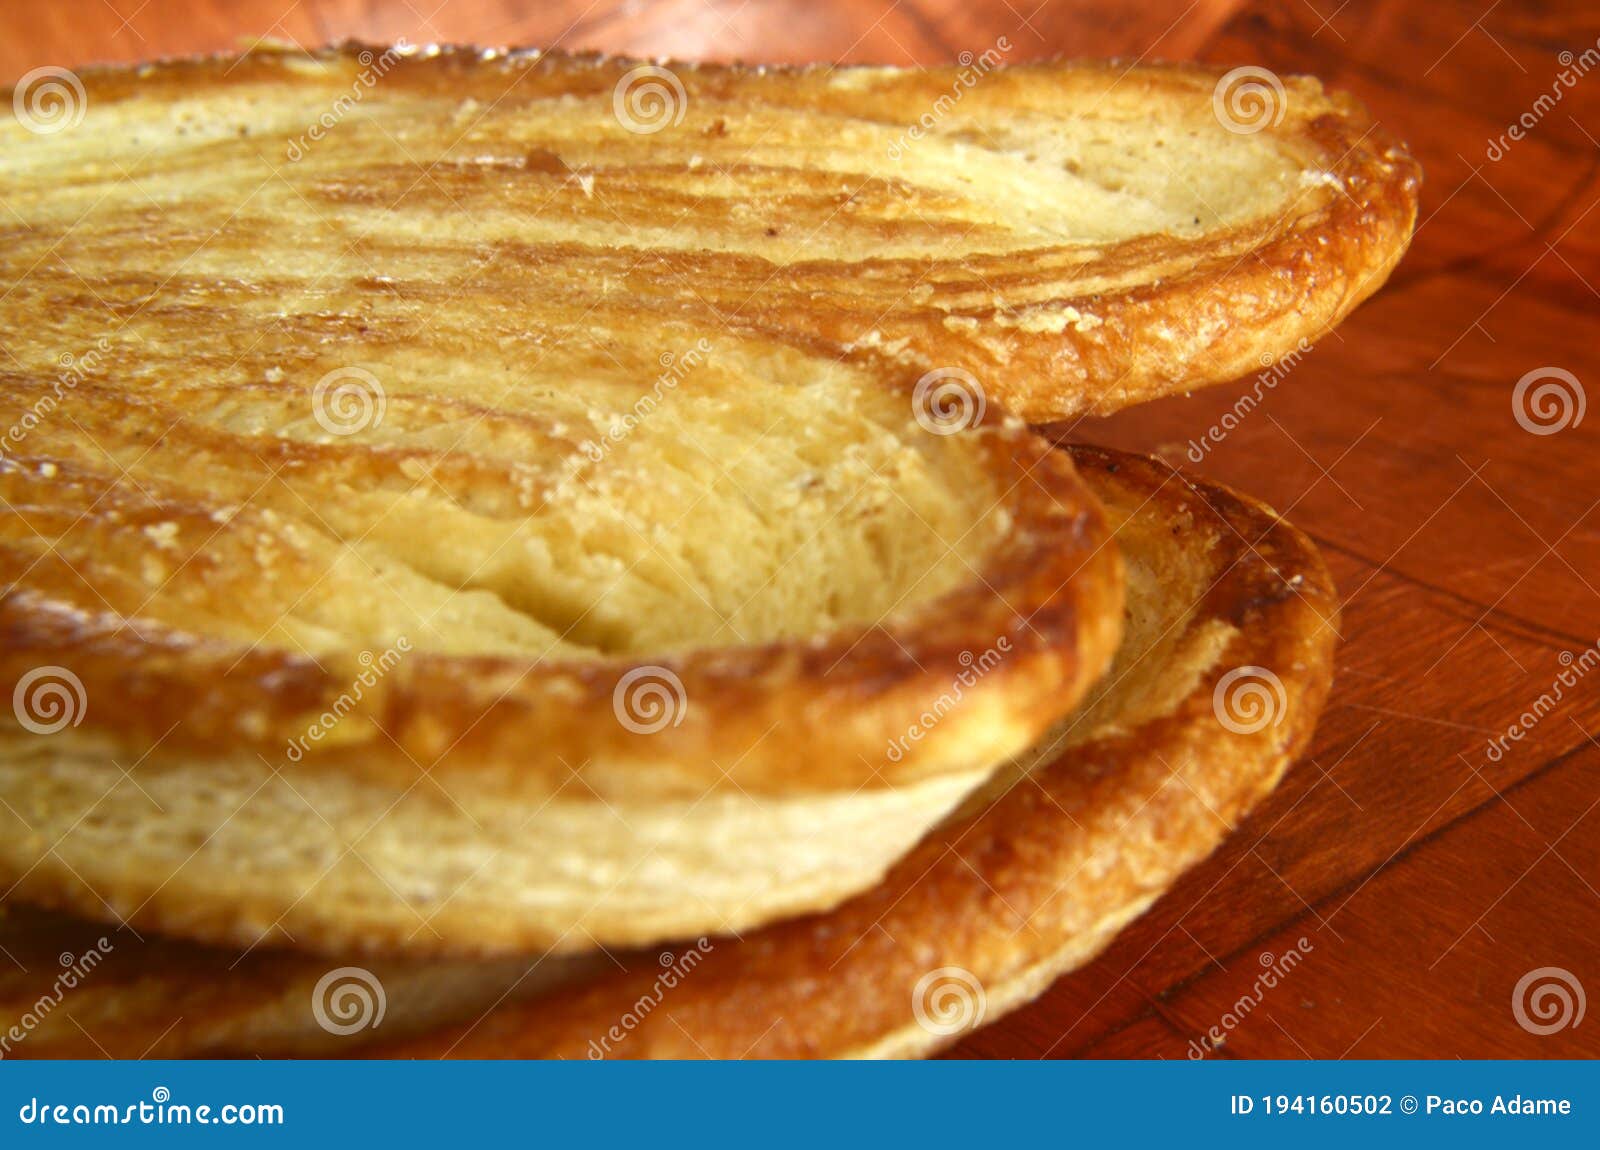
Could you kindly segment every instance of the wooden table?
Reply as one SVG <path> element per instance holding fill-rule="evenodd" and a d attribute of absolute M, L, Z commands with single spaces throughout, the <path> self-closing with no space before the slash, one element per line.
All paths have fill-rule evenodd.
<path fill-rule="evenodd" d="M 1195 870 L 1091 967 L 1062 980 L 1037 1004 L 971 1037 L 957 1052 L 973 1056 L 1186 1057 L 1191 1041 L 1224 1018 L 1266 963 L 1298 946 L 1305 960 L 1227 1033 L 1224 1057 L 1572 1056 L 1600 1054 L 1600 1017 L 1541 1036 L 1518 1024 L 1512 991 L 1527 972 L 1553 966 L 1600 995 L 1600 652 L 1583 659 L 1600 637 L 1600 410 L 1549 434 L 1532 434 L 1515 417 L 1514 390 L 1527 373 L 1563 369 L 1587 390 L 1600 392 L 1600 187 L 1600 64 L 1540 106 L 1569 59 L 1574 77 L 1600 33 L 1600 5 L 1582 2 L 1288 0 L 1280 6 L 1203 0 L 1152 3 L 919 0 L 883 5 L 845 0 L 444 0 L 266 0 L 88 0 L 76 5 L 7 5 L 0 13 L 0 82 L 36 67 L 226 48 L 243 36 L 269 35 L 310 44 L 347 37 L 533 44 L 713 58 L 935 62 L 1009 38 L 1013 60 L 1059 54 L 1202 60 L 1314 73 L 1357 94 L 1420 154 L 1428 177 L 1413 251 L 1388 287 L 1315 351 L 1198 470 L 1271 501 L 1323 546 L 1344 594 L 1344 639 L 1335 691 L 1310 755 L 1210 863 Z M 1061 429 L 1073 437 L 1165 453 L 1174 460 L 1250 386 L 1244 384 Z M 1496 761 L 1488 748 L 1567 671 L 1577 684 Z M 1520 139 L 1490 148 L 1525 113 L 1533 124 Z"/>

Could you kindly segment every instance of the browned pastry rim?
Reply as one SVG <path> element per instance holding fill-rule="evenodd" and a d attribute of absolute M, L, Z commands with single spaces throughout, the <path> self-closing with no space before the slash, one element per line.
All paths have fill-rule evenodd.
<path fill-rule="evenodd" d="M 1172 712 L 1129 729 L 1100 729 L 1077 743 L 1069 722 L 1063 752 L 930 835 L 876 888 L 827 913 L 786 922 L 712 946 L 663 994 L 659 981 L 668 957 L 646 954 L 579 990 L 496 1010 L 476 1022 L 421 1040 L 373 1049 L 378 1056 L 497 1058 L 610 1056 L 688 1058 L 912 1056 L 932 1053 L 980 1021 L 991 1021 L 1041 993 L 1055 977 L 1093 957 L 1186 869 L 1205 858 L 1271 788 L 1308 741 L 1331 682 L 1338 606 L 1332 580 L 1311 542 L 1266 507 L 1223 487 L 1189 480 L 1157 460 L 1075 446 L 1073 456 L 1116 520 L 1141 519 L 1171 546 L 1170 554 L 1129 555 L 1130 568 L 1191 564 L 1203 594 L 1177 626 L 1191 635 L 1220 622 L 1233 637 Z M 1268 726 L 1245 734 L 1219 722 L 1218 685 L 1240 667 L 1269 670 L 1282 685 Z M 1105 689 L 1113 695 L 1132 668 L 1121 659 Z M 983 1011 L 974 1008 L 973 987 L 982 987 Z"/>
<path fill-rule="evenodd" d="M 48 671 L 82 694 L 65 723 L 0 712 L 0 880 L 39 902 L 199 940 L 253 946 L 278 934 L 329 953 L 386 948 L 452 955 L 618 946 L 750 927 L 861 891 L 1005 759 L 1032 744 L 1098 677 L 1118 643 L 1122 576 L 1096 503 L 1062 457 L 999 404 L 971 395 L 974 426 L 930 428 L 926 384 L 887 346 L 846 349 L 817 331 L 740 320 L 741 305 L 765 309 L 772 262 L 742 249 L 767 238 L 724 212 L 674 231 L 662 149 L 613 117 L 614 62 L 452 52 L 405 54 L 373 85 L 348 88 L 377 52 L 351 47 L 84 72 L 85 115 L 58 133 L 0 120 L 4 193 L 18 220 L 0 254 L 0 325 L 18 333 L 0 388 L 29 418 L 2 437 L 0 541 L 0 681 L 14 692 Z M 756 208 L 837 212 L 797 128 L 786 165 L 722 165 L 717 180 L 768 182 Z M 778 73 L 705 71 L 696 117 L 731 83 L 725 102 L 791 124 L 809 101 L 807 85 L 769 100 Z M 372 418 L 338 427 L 325 389 L 352 376 L 371 387 Z M 627 688 L 656 678 L 668 684 L 670 714 L 627 715 Z M 285 134 L 325 120 L 341 130 L 286 162 Z M 660 369 L 691 344 L 701 358 L 663 393 Z M 911 233 L 891 197 L 864 226 Z M 688 261 L 668 277 L 647 270 L 661 254 Z M 362 673 L 401 637 L 406 656 Z M 955 693 L 987 650 L 1003 653 Z"/>
<path fill-rule="evenodd" d="M 656 61 L 592 54 L 432 45 L 404 52 L 375 89 L 488 104 L 535 91 L 605 99 L 635 70 L 666 65 L 692 111 L 685 127 L 704 139 L 726 136 L 740 109 L 766 102 L 908 131 L 963 89 L 959 104 L 992 117 L 970 133 L 978 147 L 1011 112 L 1048 106 L 1038 86 L 1065 85 L 1083 104 L 1066 115 L 1093 114 L 1112 95 L 1132 95 L 1121 118 L 1203 125 L 1220 149 L 1246 138 L 1270 142 L 1296 165 L 1301 187 L 1285 190 L 1281 209 L 1195 235 L 1146 234 L 1097 245 L 1069 243 L 941 256 L 880 256 L 896 225 L 882 225 L 844 258 L 808 251 L 804 259 L 778 260 L 747 252 L 637 247 L 607 254 L 576 244 L 562 251 L 640 298 L 685 281 L 695 283 L 694 299 L 672 299 L 680 314 L 706 323 L 816 343 L 838 356 L 889 347 L 909 379 L 932 367 L 960 366 L 975 373 L 998 401 L 1033 422 L 1098 413 L 1236 378 L 1326 333 L 1382 285 L 1411 242 L 1422 172 L 1405 145 L 1348 93 L 1325 91 L 1316 78 L 1187 64 L 1060 60 L 994 67 L 973 84 L 970 69 L 949 67 L 915 70 L 819 65 L 775 67 Z M 84 72 L 92 101 L 274 80 L 297 54 L 265 44 L 247 56 L 211 56 Z M 1245 85 L 1277 85 L 1264 110 L 1271 123 L 1232 134 L 1210 118 Z M 357 62 L 388 59 L 384 46 L 349 43 L 310 54 L 360 77 Z M 862 158 L 862 175 L 897 189 L 910 179 L 877 155 Z M 701 99 L 734 112 L 698 123 L 692 112 Z M 962 236 L 963 226 L 934 216 L 929 231 Z M 775 199 L 771 209 L 752 213 L 763 223 L 780 221 L 785 204 Z M 527 163 L 562 170 L 559 157 L 545 153 Z M 657 208 L 668 217 L 678 206 L 668 199 Z"/>
<path fill-rule="evenodd" d="M 9 739 L 0 766 L 1 873 L 17 894 L 45 905 L 203 941 L 252 947 L 278 938 L 329 953 L 400 949 L 419 954 L 476 955 L 642 945 L 691 933 L 740 931 L 781 916 L 826 907 L 878 881 L 886 866 L 1006 758 L 1027 746 L 1100 675 L 1120 635 L 1121 569 L 1098 506 L 1066 459 L 1018 422 L 1006 419 L 963 434 L 964 445 L 987 459 L 1009 524 L 969 581 L 872 626 L 756 646 L 701 649 L 644 661 L 675 673 L 690 704 L 678 725 L 623 724 L 614 698 L 629 661 L 521 660 L 415 652 L 392 669 L 369 704 L 374 736 L 276 767 L 268 756 L 338 682 L 337 665 L 281 651 L 244 651 L 200 637 L 123 630 L 118 619 L 37 609 L 32 593 L 0 600 L 8 641 L 0 665 L 18 677 L 42 663 L 69 665 L 94 701 L 81 728 Z M 972 683 L 961 705 L 931 724 L 921 742 L 890 744 L 963 675 Z M 973 654 L 999 645 L 1007 654 L 973 681 Z"/>
<path fill-rule="evenodd" d="M 1021 728 L 1045 724 L 1098 675 L 1116 642 L 1117 564 L 1095 501 L 1064 459 L 1019 421 L 997 419 L 967 435 L 1001 493 L 995 505 L 1011 526 L 967 582 L 882 621 L 788 641 L 607 660 L 411 653 L 363 701 L 374 737 L 308 753 L 304 770 L 336 770 L 402 788 L 424 771 L 447 786 L 458 779 L 503 788 L 508 796 L 548 795 L 580 773 L 584 787 L 600 800 L 703 795 L 707 789 L 734 786 L 755 794 L 884 787 L 970 766 L 970 739 L 976 733 L 960 712 L 892 760 L 884 754 L 889 734 L 898 733 L 964 670 L 973 652 L 1005 639 L 1009 655 L 977 688 Z M 67 663 L 92 701 L 78 725 L 57 737 L 93 746 L 96 738 L 135 757 L 159 744 L 142 769 L 155 772 L 173 755 L 261 756 L 285 769 L 284 746 L 351 687 L 352 664 L 278 649 L 246 648 L 146 622 L 133 629 L 117 614 L 61 610 L 38 593 L 48 567 L 28 564 L 29 583 L 0 596 L 0 679 L 13 684 L 42 663 Z M 613 706 L 618 685 L 635 667 L 671 671 L 689 701 L 680 722 L 642 732 L 619 723 Z M 39 484 L 37 456 L 30 486 L 103 482 L 55 467 Z M 82 579 L 64 567 L 58 582 L 70 594 Z M 828 723 L 809 721 L 813 708 L 827 708 Z M 171 519 L 171 507 L 153 509 L 152 519 Z"/>
<path fill-rule="evenodd" d="M 1077 446 L 1071 452 L 1119 525 L 1131 572 L 1157 575 L 1154 590 L 1134 579 L 1132 607 L 1159 615 L 1129 633 L 1162 634 L 1147 664 L 1125 651 L 1101 695 L 1053 759 L 1042 746 L 1025 780 L 1011 774 L 903 859 L 880 887 L 828 912 L 674 952 L 625 954 L 626 972 L 584 959 L 506 959 L 494 964 L 362 959 L 360 973 L 386 989 L 383 1024 L 334 1035 L 313 1021 L 314 989 L 345 961 L 265 949 L 248 955 L 111 931 L 109 958 L 72 992 L 73 1025 L 58 1011 L 7 1056 L 94 1056 L 97 1042 L 115 1057 L 218 1054 L 333 1054 L 356 1051 L 425 1057 L 815 1056 L 925 1053 L 1039 993 L 1057 975 L 1087 960 L 1182 871 L 1203 857 L 1270 787 L 1308 739 L 1329 684 L 1336 608 L 1332 583 L 1309 541 L 1260 504 L 1139 457 Z M 23 957 L 33 974 L 0 974 L 0 1022 L 36 1001 L 57 951 L 76 956 L 97 946 L 105 928 L 16 908 L 0 921 L 0 945 Z M 1214 709 L 1216 686 L 1235 665 L 1260 667 L 1279 677 L 1283 691 L 1277 723 L 1252 734 L 1224 729 Z M 1137 720 L 1137 697 L 1187 673 L 1196 676 L 1159 717 Z M 1194 640 L 1216 630 L 1230 639 L 1209 661 L 1192 658 Z M 974 985 L 983 988 L 985 1010 L 947 1017 L 940 1005 L 958 1005 Z M 501 996 L 522 997 L 563 979 L 567 987 L 521 1006 Z M 942 1034 L 919 1026 L 912 996 L 925 979 L 923 1013 Z M 1184 603 L 1164 600 L 1165 590 L 1202 590 Z M 459 1021 L 409 1043 L 452 1011 Z"/>

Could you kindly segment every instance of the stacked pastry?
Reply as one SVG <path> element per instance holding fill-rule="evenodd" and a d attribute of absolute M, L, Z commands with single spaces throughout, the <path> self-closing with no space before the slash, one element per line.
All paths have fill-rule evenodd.
<path fill-rule="evenodd" d="M 923 1054 L 1032 997 L 1101 948 L 1268 792 L 1307 739 L 1329 683 L 1338 601 L 1312 545 L 1265 507 L 1142 458 L 1053 445 L 1028 426 L 1226 380 L 1320 336 L 1377 287 L 1404 250 L 1415 217 L 1416 164 L 1355 105 L 1304 79 L 1088 64 L 1007 68 L 742 70 L 548 55 L 352 47 L 309 56 L 282 50 L 64 77 L 53 92 L 17 90 L 3 140 L 5 368 L 0 685 L 0 891 L 0 1020 L 7 1056 L 355 1053 L 492 1056 L 814 1056 Z"/>

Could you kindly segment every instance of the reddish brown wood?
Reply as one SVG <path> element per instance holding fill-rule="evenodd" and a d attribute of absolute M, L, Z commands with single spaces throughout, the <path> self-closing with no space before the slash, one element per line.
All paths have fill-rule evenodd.
<path fill-rule="evenodd" d="M 1600 386 L 1600 189 L 1600 68 L 1583 78 L 1497 163 L 1485 148 L 1545 92 L 1562 66 L 1557 54 L 1594 48 L 1600 25 L 1596 4 L 1300 0 L 1290 4 L 1073 2 L 920 0 L 878 5 L 837 0 L 570 0 L 409 5 L 403 0 L 245 0 L 237 3 L 104 0 L 103 6 L 7 5 L 0 12 L 0 82 L 34 67 L 227 48 L 243 36 L 270 35 L 309 44 L 345 37 L 521 43 L 762 61 L 935 62 L 1009 38 L 1015 59 L 1071 54 L 1202 60 L 1314 73 L 1357 94 L 1423 158 L 1428 178 L 1415 248 L 1391 284 L 1305 360 L 1197 470 L 1270 500 L 1324 546 L 1347 600 L 1338 683 L 1311 755 L 1215 858 L 1188 877 L 1089 968 L 1062 980 L 1037 1004 L 967 1040 L 961 1055 L 1186 1057 L 1192 1041 L 1231 1010 L 1270 956 L 1308 941 L 1306 959 L 1228 1034 L 1224 1057 L 1600 1055 L 1600 1019 L 1544 1037 L 1523 1030 L 1511 1011 L 1512 987 L 1531 968 L 1559 965 L 1600 995 L 1600 674 L 1495 763 L 1485 745 L 1548 688 L 1563 664 L 1600 640 L 1600 413 L 1555 435 L 1532 436 L 1513 419 L 1512 388 L 1527 371 L 1561 366 L 1592 391 Z M 1175 460 L 1247 390 L 1249 382 L 1057 430 L 1071 437 L 1166 453 Z"/>

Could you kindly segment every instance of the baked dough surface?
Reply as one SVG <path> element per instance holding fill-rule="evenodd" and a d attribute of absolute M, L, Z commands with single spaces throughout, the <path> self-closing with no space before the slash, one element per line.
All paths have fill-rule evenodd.
<path fill-rule="evenodd" d="M 577 367 L 559 353 L 491 385 L 470 372 L 422 371 L 404 354 L 378 367 L 391 381 L 383 424 L 346 437 L 314 436 L 301 375 L 254 385 L 221 366 L 159 380 L 118 359 L 0 462 L 0 562 L 9 588 L 0 602 L 0 678 L 25 701 L 0 719 L 0 879 L 32 898 L 200 938 L 252 945 L 278 933 L 321 950 L 387 946 L 456 953 L 646 942 L 687 932 L 739 930 L 782 913 L 827 905 L 867 885 L 1005 757 L 1030 744 L 1102 671 L 1120 633 L 1121 572 L 1097 506 L 1067 464 L 1022 425 L 998 415 L 960 435 L 935 435 L 916 421 L 913 398 L 853 366 L 795 360 L 780 348 L 717 345 L 662 404 L 592 466 L 575 438 L 586 411 L 602 421 L 650 385 L 615 361 L 641 358 L 618 339 L 611 355 Z M 72 724 L 51 723 L 49 687 L 66 678 Z M 18 395 L 37 394 L 39 379 L 26 373 L 7 382 Z"/>
<path fill-rule="evenodd" d="M 363 66 L 356 49 L 308 59 L 284 53 L 86 73 L 87 113 L 71 130 L 36 136 L 15 119 L 0 124 L 0 196 L 15 211 L 0 249 L 0 319 L 9 334 L 0 406 L 24 414 L 0 448 L 0 682 L 18 703 L 0 714 L 0 889 L 76 912 L 213 942 L 467 954 L 622 945 L 753 927 L 863 890 L 988 774 L 1069 709 L 1104 668 L 1120 636 L 1121 571 L 1097 505 L 1062 457 L 961 374 L 926 381 L 871 352 L 709 310 L 715 267 L 650 271 L 658 242 L 613 237 L 632 178 L 657 186 L 637 133 L 584 121 L 587 94 L 612 65 L 449 53 L 401 60 L 359 99 L 336 103 Z M 590 188 L 553 178 L 539 149 L 585 142 L 578 166 L 623 165 Z M 338 125 L 292 160 L 283 142 L 333 107 Z M 740 299 L 761 294 L 764 278 L 746 269 Z"/>
<path fill-rule="evenodd" d="M 1056 977 L 1090 960 L 1190 867 L 1208 855 L 1274 786 L 1308 742 L 1331 683 L 1339 614 L 1336 589 L 1312 542 L 1264 505 L 1220 486 L 1193 481 L 1154 459 L 1077 446 L 1071 454 L 1106 506 L 1128 566 L 1128 631 L 1115 663 L 1084 708 L 1066 719 L 895 866 L 882 884 L 828 913 L 791 920 L 714 946 L 670 991 L 657 990 L 665 960 L 648 952 L 580 989 L 500 1009 L 435 1036 L 373 1049 L 384 1057 L 593 1057 L 596 1041 L 605 1057 L 905 1057 L 929 1054 L 1041 994 Z M 639 1018 L 640 999 L 661 1002 Z"/>
<path fill-rule="evenodd" d="M 1105 504 L 1128 569 L 1128 631 L 1111 671 L 1087 704 L 1005 769 L 894 867 L 881 885 L 832 910 L 698 945 L 597 956 L 504 958 L 490 963 L 360 959 L 386 991 L 383 1023 L 337 1034 L 317 1025 L 312 1010 L 317 984 L 346 961 L 265 948 L 248 955 L 111 931 L 111 955 L 71 994 L 71 1014 L 49 1013 L 12 1057 L 95 1056 L 98 1041 L 114 1056 L 383 1053 L 399 1056 L 520 1057 L 688 1057 L 913 1055 L 929 1052 L 1042 992 L 1053 978 L 1087 960 L 1245 816 L 1305 745 L 1329 687 L 1337 615 L 1335 588 L 1310 542 L 1262 505 L 1214 485 L 1193 482 L 1151 459 L 1073 447 L 1080 471 Z M 0 972 L 0 1016 L 20 1014 L 47 989 L 55 955 L 87 952 L 106 928 L 17 907 L 0 918 L 0 946 L 21 957 L 32 973 Z"/>
<path fill-rule="evenodd" d="M 84 354 L 81 308 L 99 305 L 120 353 L 140 343 L 150 375 L 186 374 L 209 364 L 257 384 L 264 372 L 342 366 L 362 342 L 393 341 L 425 372 L 470 362 L 485 388 L 592 320 L 597 357 L 618 326 L 755 333 L 836 357 L 876 353 L 908 380 L 937 367 L 971 371 L 994 401 L 1035 422 L 1099 411 L 1238 377 L 1324 333 L 1384 281 L 1411 238 L 1420 174 L 1408 151 L 1351 98 L 1305 77 L 1093 62 L 913 70 L 871 67 L 763 69 L 457 48 L 410 53 L 353 45 L 308 56 L 281 50 L 84 73 L 88 115 L 73 130 L 37 137 L 6 119 L 7 270 L 30 269 L 29 287 L 1 312 L 9 323 L 78 328 L 46 349 Z M 206 324 L 206 341 L 172 340 L 165 321 L 176 311 Z"/>

